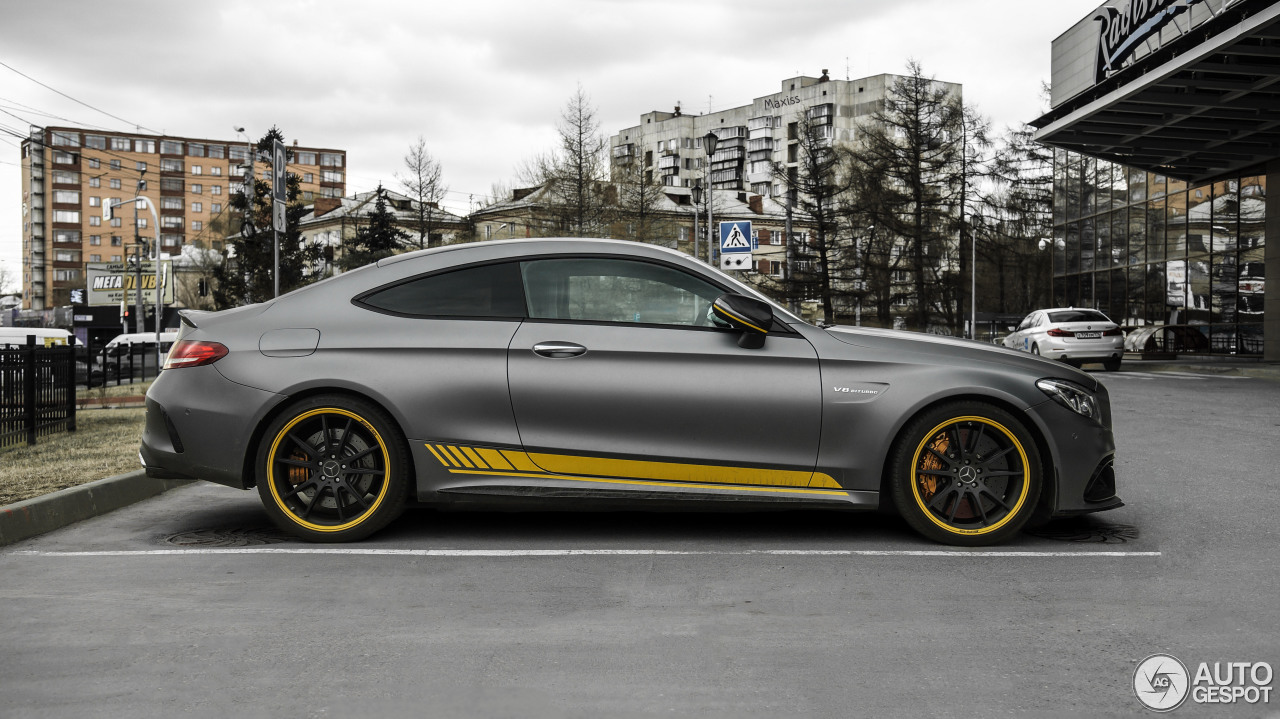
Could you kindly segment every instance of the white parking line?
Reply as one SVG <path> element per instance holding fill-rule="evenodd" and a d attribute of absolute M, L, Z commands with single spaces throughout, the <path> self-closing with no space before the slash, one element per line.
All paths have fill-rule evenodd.
<path fill-rule="evenodd" d="M 1250 379 L 1248 377 L 1229 375 L 1208 375 L 1171 372 L 1151 373 L 1131 371 L 1124 371 L 1117 373 L 1111 373 L 1099 378 L 1104 379 L 1118 378 L 1149 379 L 1167 378 L 1200 381 L 1212 379 L 1220 379 L 1239 380 Z"/>
<path fill-rule="evenodd" d="M 405 549 L 306 547 L 242 547 L 139 550 L 70 551 L 16 551 L 7 553 L 18 556 L 54 557 L 105 557 L 264 554 L 297 555 L 304 554 L 327 555 L 438 557 L 555 557 L 580 556 L 885 556 L 930 557 L 1160 557 L 1161 551 L 1087 551 L 979 550 L 751 550 L 733 551 L 695 551 L 648 549 Z"/>

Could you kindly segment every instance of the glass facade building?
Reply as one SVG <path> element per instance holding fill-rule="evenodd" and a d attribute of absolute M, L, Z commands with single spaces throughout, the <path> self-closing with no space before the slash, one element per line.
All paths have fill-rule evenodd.
<path fill-rule="evenodd" d="M 1265 173 L 1241 174 L 1190 186 L 1184 181 L 1057 148 L 1054 165 L 1052 289 L 1055 306 L 1095 307 L 1129 330 L 1162 325 L 1160 349 L 1182 353 L 1263 355 L 1265 222 L 1267 182 Z"/>

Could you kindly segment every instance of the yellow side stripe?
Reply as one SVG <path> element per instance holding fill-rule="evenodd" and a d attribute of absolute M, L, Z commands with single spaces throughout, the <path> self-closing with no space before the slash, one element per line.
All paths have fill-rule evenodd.
<path fill-rule="evenodd" d="M 546 475 L 608 477 L 624 479 L 759 486 L 824 488 L 841 490 L 840 485 L 828 474 L 817 472 L 632 460 L 536 453 L 532 455 L 518 450 L 501 450 L 426 444 L 428 448 L 444 466 L 457 473 L 483 473 L 489 469 L 494 474 L 518 473 L 510 476 L 541 476 Z"/>
<path fill-rule="evenodd" d="M 472 448 L 463 446 L 461 449 L 477 468 L 489 468 L 489 466 Z"/>
<path fill-rule="evenodd" d="M 453 456 L 457 458 L 462 464 L 462 466 L 469 467 L 475 467 L 458 448 L 450 445 L 447 448 Z"/>
<path fill-rule="evenodd" d="M 450 465 L 431 444 L 424 444 L 428 450 L 432 453 L 441 464 L 447 467 Z"/>
<path fill-rule="evenodd" d="M 749 486 L 727 486 L 720 484 L 713 484 L 660 482 L 598 477 L 575 477 L 555 475 L 544 473 L 498 472 L 480 470 L 450 469 L 451 474 L 462 474 L 513 477 L 526 477 L 581 482 L 606 483 L 657 487 L 744 491 L 773 492 L 844 496 L 849 492 L 816 489 Z"/>

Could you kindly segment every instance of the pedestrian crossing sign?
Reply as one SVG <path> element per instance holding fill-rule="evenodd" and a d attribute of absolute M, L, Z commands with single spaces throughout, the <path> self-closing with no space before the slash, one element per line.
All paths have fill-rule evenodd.
<path fill-rule="evenodd" d="M 736 221 L 719 223 L 721 254 L 745 253 L 751 253 L 752 249 L 751 240 L 752 233 L 751 222 L 747 221 Z"/>

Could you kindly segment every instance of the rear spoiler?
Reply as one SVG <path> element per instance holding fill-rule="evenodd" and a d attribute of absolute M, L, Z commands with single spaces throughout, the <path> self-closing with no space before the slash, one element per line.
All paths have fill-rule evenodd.
<path fill-rule="evenodd" d="M 199 328 L 195 321 L 198 317 L 213 313 L 208 311 L 194 310 L 189 310 L 185 309 L 178 312 L 179 317 L 182 323 L 193 329 Z"/>

